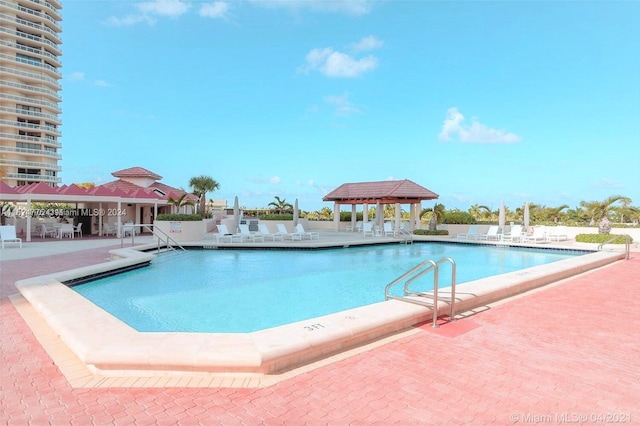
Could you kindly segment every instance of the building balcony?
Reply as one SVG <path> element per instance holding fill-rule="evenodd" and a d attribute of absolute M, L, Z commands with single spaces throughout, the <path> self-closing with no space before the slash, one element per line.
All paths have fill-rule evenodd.
<path fill-rule="evenodd" d="M 32 81 L 35 83 L 46 84 L 52 88 L 53 90 L 60 91 L 61 87 L 58 81 L 59 79 L 50 78 L 50 77 L 25 71 L 14 67 L 10 67 L 0 66 L 0 73 L 5 73 L 5 74 L 14 76 L 22 81 L 27 80 Z"/>
<path fill-rule="evenodd" d="M 22 105 L 33 106 L 39 107 L 50 111 L 58 114 L 62 113 L 58 103 L 50 102 L 42 100 L 20 96 L 3 93 L 0 93 L 0 101 L 9 101 L 17 103 Z"/>
<path fill-rule="evenodd" d="M 53 17 L 48 14 L 35 9 L 30 8 L 10 2 L 4 0 L 0 0 L 0 10 L 13 11 L 18 16 L 24 17 L 25 19 L 34 18 L 38 18 L 46 21 L 53 26 L 53 31 L 62 32 L 62 29 L 60 25 L 61 17 L 56 10 Z M 49 9 L 53 10 L 51 7 Z"/>
<path fill-rule="evenodd" d="M 53 158 L 57 160 L 61 160 L 62 156 L 56 152 L 47 150 L 38 150 L 32 149 L 11 147 L 5 146 L 0 146 L 0 152 L 13 153 L 44 157 Z"/>
<path fill-rule="evenodd" d="M 56 115 L 50 114 L 34 111 L 29 110 L 6 107 L 0 107 L 0 112 L 4 112 L 9 113 L 18 117 L 30 117 L 41 118 L 49 121 L 57 125 L 61 124 L 60 118 Z"/>
<path fill-rule="evenodd" d="M 0 165 L 14 167 L 20 167 L 34 169 L 44 169 L 58 172 L 62 170 L 62 168 L 56 164 L 43 162 L 36 162 L 17 160 L 12 160 L 8 159 L 0 158 Z"/>
<path fill-rule="evenodd" d="M 17 142 L 23 142 L 27 143 L 40 144 L 51 147 L 56 148 L 62 148 L 62 144 L 56 140 L 47 138 L 19 135 L 9 133 L 1 132 L 0 135 L 0 139 L 7 140 L 11 140 Z"/>
<path fill-rule="evenodd" d="M 57 137 L 61 137 L 62 135 L 61 131 L 56 127 L 51 125 L 43 124 L 35 124 L 23 122 L 8 120 L 0 119 L 0 128 L 6 127 L 18 129 L 28 132 L 45 132 L 52 135 Z"/>
<path fill-rule="evenodd" d="M 57 103 L 62 101 L 59 92 L 52 90 L 48 88 L 36 86 L 25 84 L 4 80 L 0 80 L 0 88 L 12 88 L 20 92 L 31 92 L 35 94 L 39 94 L 48 97 L 52 101 Z M 8 92 L 10 90 L 4 90 L 4 92 Z"/>
<path fill-rule="evenodd" d="M 9 179 L 20 180 L 30 182 L 40 182 L 59 183 L 62 181 L 60 177 L 54 176 L 50 176 L 38 174 L 31 174 L 11 173 L 7 173 L 6 176 Z"/>

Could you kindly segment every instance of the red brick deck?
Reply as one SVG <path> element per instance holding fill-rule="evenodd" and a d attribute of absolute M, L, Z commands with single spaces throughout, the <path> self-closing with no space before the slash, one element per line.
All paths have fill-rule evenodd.
<path fill-rule="evenodd" d="M 72 389 L 35 338 L 6 296 L 16 292 L 12 282 L 21 278 L 105 260 L 106 248 L 26 260 L 1 262 L 0 339 L 0 421 L 9 425 L 88 424 L 142 425 L 339 424 L 496 424 L 533 423 L 556 424 L 562 421 L 586 420 L 582 423 L 640 423 L 640 255 L 632 252 L 632 258 L 499 305 L 436 330 L 424 326 L 421 332 L 372 350 L 261 389 L 145 388 L 114 388 Z"/>

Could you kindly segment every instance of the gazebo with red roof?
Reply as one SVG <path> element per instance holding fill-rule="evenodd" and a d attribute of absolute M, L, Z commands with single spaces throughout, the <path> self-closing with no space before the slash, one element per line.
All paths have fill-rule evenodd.
<path fill-rule="evenodd" d="M 395 204 L 395 230 L 397 235 L 399 231 L 401 218 L 401 204 L 410 204 L 410 216 L 411 230 L 414 230 L 421 208 L 421 201 L 426 200 L 438 199 L 439 195 L 407 179 L 403 180 L 397 180 L 366 182 L 348 183 L 343 184 L 323 197 L 323 201 L 334 201 L 334 219 L 335 229 L 339 231 L 340 219 L 340 206 L 346 204 L 352 205 L 352 212 L 351 216 L 352 230 L 355 226 L 357 205 L 363 205 L 363 221 L 368 222 L 368 207 L 370 203 L 377 206 L 377 217 L 381 218 L 381 214 L 384 204 Z"/>

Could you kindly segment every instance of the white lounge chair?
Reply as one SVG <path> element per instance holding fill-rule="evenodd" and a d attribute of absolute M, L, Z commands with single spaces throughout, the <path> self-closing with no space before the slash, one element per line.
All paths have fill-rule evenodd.
<path fill-rule="evenodd" d="M 243 242 L 243 237 L 239 234 L 234 234 L 230 233 L 226 225 L 216 225 L 218 232 L 215 236 L 217 242 L 219 243 L 221 240 L 228 239 L 230 243 L 237 242 Z"/>
<path fill-rule="evenodd" d="M 499 226 L 495 225 L 490 225 L 486 233 L 482 234 L 482 233 L 477 234 L 475 238 L 478 240 L 492 240 L 496 241 L 500 239 L 500 234 L 498 234 L 499 228 Z"/>
<path fill-rule="evenodd" d="M 255 242 L 258 241 L 264 241 L 264 236 L 263 238 L 262 234 L 256 233 L 252 233 L 249 228 L 250 227 L 246 224 L 240 224 L 239 226 L 240 234 L 244 242 L 244 240 Z"/>
<path fill-rule="evenodd" d="M 373 225 L 373 223 L 371 222 L 364 222 L 362 228 L 363 236 L 366 237 L 367 235 L 374 236 Z"/>
<path fill-rule="evenodd" d="M 531 235 L 524 235 L 523 237 L 523 241 L 527 242 L 542 243 L 547 241 L 546 231 L 544 226 L 538 226 L 534 227 L 533 232 Z"/>
<path fill-rule="evenodd" d="M 17 237 L 15 227 L 12 225 L 5 225 L 0 227 L 0 232 L 1 246 L 4 250 L 5 242 L 10 243 L 18 243 L 20 248 L 22 248 L 22 239 Z"/>
<path fill-rule="evenodd" d="M 289 233 L 284 224 L 277 224 L 278 232 L 282 235 L 284 239 L 289 239 L 293 241 L 296 240 L 302 240 L 302 234 L 298 233 L 299 232 Z"/>
<path fill-rule="evenodd" d="M 390 222 L 385 222 L 383 226 L 383 235 L 386 236 L 396 236 L 395 230 L 393 224 Z"/>
<path fill-rule="evenodd" d="M 521 225 L 512 225 L 508 234 L 504 234 L 502 235 L 502 239 L 503 241 L 512 242 L 522 242 L 523 234 L 523 226 Z"/>
<path fill-rule="evenodd" d="M 550 229 L 547 234 L 547 237 L 549 241 L 564 241 L 568 240 L 568 237 L 567 230 L 566 226 L 557 226 L 550 228 Z"/>
<path fill-rule="evenodd" d="M 478 225 L 473 224 L 471 225 L 470 225 L 466 233 L 457 234 L 456 238 L 459 239 L 470 240 L 474 240 L 476 237 L 478 229 Z"/>
<path fill-rule="evenodd" d="M 311 240 L 315 239 L 319 239 L 319 233 L 314 231 L 306 231 L 303 226 L 303 225 L 299 223 L 299 224 L 296 225 L 296 232 L 301 234 L 302 235 L 302 239 L 308 238 Z"/>
<path fill-rule="evenodd" d="M 259 232 L 260 232 L 265 240 L 269 239 L 272 241 L 283 241 L 284 239 L 283 235 L 279 232 L 275 233 L 271 233 L 268 228 L 265 224 L 258 224 Z"/>

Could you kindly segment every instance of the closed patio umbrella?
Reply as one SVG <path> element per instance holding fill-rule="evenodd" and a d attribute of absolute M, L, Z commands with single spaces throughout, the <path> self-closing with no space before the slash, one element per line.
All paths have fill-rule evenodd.
<path fill-rule="evenodd" d="M 526 202 L 524 208 L 524 214 L 523 225 L 526 229 L 527 228 L 529 227 L 530 217 L 529 204 L 530 203 Z"/>
<path fill-rule="evenodd" d="M 501 201 L 501 203 L 499 213 L 499 226 L 503 229 L 506 223 L 506 213 L 505 208 L 504 201 Z"/>
<path fill-rule="evenodd" d="M 239 228 L 240 220 L 239 204 L 237 195 L 235 196 L 233 208 L 234 228 L 233 233 L 237 233 Z"/>
<path fill-rule="evenodd" d="M 293 223 L 294 227 L 298 225 L 299 217 L 298 199 L 296 198 L 295 202 L 294 202 L 293 221 Z"/>

